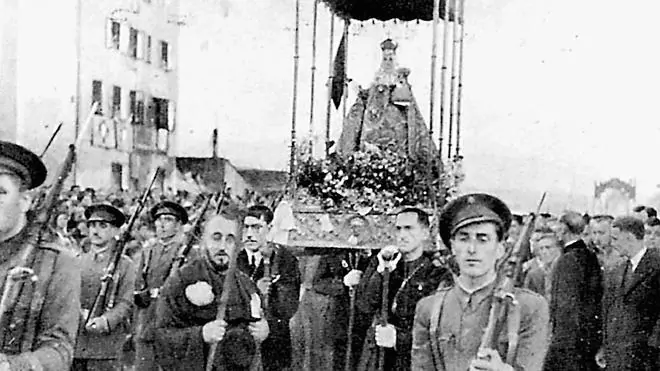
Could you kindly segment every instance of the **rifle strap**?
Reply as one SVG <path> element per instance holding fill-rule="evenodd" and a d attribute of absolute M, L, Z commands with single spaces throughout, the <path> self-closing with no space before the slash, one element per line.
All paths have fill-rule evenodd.
<path fill-rule="evenodd" d="M 35 257 L 35 266 L 39 268 L 34 272 L 38 279 L 32 282 L 32 290 L 30 304 L 30 311 L 29 311 L 21 348 L 23 352 L 31 351 L 35 340 L 38 316 L 39 317 L 43 307 L 45 296 L 52 278 L 55 266 L 59 253 L 55 253 L 55 256 L 50 260 L 46 255 L 46 251 L 35 247 L 34 254 L 39 255 Z"/>
<path fill-rule="evenodd" d="M 506 358 L 505 362 L 508 364 L 513 366 L 515 361 L 519 338 L 519 334 L 521 323 L 521 306 L 518 302 L 512 301 L 507 301 L 507 329 L 508 345 Z"/>
<path fill-rule="evenodd" d="M 431 347 L 433 362 L 435 367 L 433 368 L 443 370 L 445 369 L 443 360 L 440 352 L 440 348 L 438 342 L 438 330 L 440 321 L 445 303 L 446 297 L 449 290 L 443 290 L 439 291 L 438 295 L 440 299 L 440 305 L 434 306 L 431 313 L 429 334 L 431 343 Z"/>

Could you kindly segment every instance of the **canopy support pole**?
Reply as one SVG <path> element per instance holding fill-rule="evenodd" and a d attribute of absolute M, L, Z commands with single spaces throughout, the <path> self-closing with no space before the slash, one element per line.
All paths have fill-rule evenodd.
<path fill-rule="evenodd" d="M 293 88 L 292 111 L 291 134 L 291 145 L 289 169 L 289 184 L 292 197 L 295 193 L 295 168 L 296 146 L 296 125 L 297 103 L 298 82 L 299 68 L 299 48 L 300 40 L 299 36 L 300 30 L 300 0 L 296 0 L 295 5 L 295 22 L 294 45 L 294 57 Z"/>
<path fill-rule="evenodd" d="M 445 112 L 445 96 L 447 88 L 446 86 L 447 64 L 449 49 L 449 34 L 450 30 L 449 23 L 449 7 L 448 2 L 451 0 L 443 0 L 444 4 L 444 10 L 443 12 L 444 16 L 443 20 L 444 24 L 443 35 L 443 54 L 441 72 L 441 83 L 440 106 L 439 135 L 439 148 L 438 152 L 440 169 L 442 170 L 443 136 L 444 132 L 444 125 L 446 113 Z"/>
<path fill-rule="evenodd" d="M 332 82 L 334 75 L 333 61 L 334 45 L 334 38 L 335 18 L 334 13 L 330 12 L 330 26 L 329 49 L 329 76 L 327 84 L 328 91 L 328 95 L 326 105 L 326 117 L 325 140 L 325 154 L 326 158 L 329 155 L 330 137 L 331 115 L 332 91 Z"/>
<path fill-rule="evenodd" d="M 451 79 L 450 84 L 449 118 L 448 139 L 448 150 L 447 157 L 448 161 L 451 161 L 452 155 L 452 141 L 454 133 L 453 127 L 454 127 L 455 110 L 456 90 L 458 59 L 458 40 L 460 39 L 459 35 L 458 8 L 459 0 L 453 0 L 452 19 L 453 17 L 452 46 Z"/>
<path fill-rule="evenodd" d="M 346 121 L 347 109 L 347 105 L 349 82 L 350 80 L 348 76 L 348 60 L 349 38 L 349 34 L 350 18 L 344 18 L 344 27 L 343 34 L 345 42 L 344 46 L 344 71 L 345 81 L 343 82 L 344 86 L 344 90 L 342 98 L 342 126 L 345 119 Z"/>
<path fill-rule="evenodd" d="M 433 17 L 432 45 L 431 62 L 431 69 L 430 92 L 430 101 L 429 128 L 429 132 L 430 138 L 433 138 L 434 128 L 435 99 L 436 87 L 435 89 L 436 75 L 437 53 L 437 29 L 439 22 L 439 4 L 440 0 L 434 0 Z"/>
<path fill-rule="evenodd" d="M 458 86 L 457 108 L 456 119 L 456 150 L 455 157 L 457 160 L 460 156 L 460 146 L 461 124 L 462 102 L 463 78 L 464 57 L 465 31 L 465 20 L 464 16 L 465 12 L 465 0 L 460 0 L 460 6 L 458 12 L 458 18 L 461 24 L 460 43 L 459 53 L 460 53 L 459 65 Z"/>
<path fill-rule="evenodd" d="M 318 2 L 321 0 L 314 0 L 313 28 L 312 43 L 312 54 L 311 77 L 310 107 L 309 128 L 309 146 L 310 156 L 313 155 L 313 145 L 314 123 L 314 112 L 315 90 L 316 63 L 317 49 L 317 35 L 318 13 Z"/>

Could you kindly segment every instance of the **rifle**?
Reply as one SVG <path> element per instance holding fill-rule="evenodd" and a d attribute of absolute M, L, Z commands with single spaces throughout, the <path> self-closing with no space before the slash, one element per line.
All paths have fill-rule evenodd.
<path fill-rule="evenodd" d="M 69 145 L 67 154 L 56 176 L 53 184 L 48 191 L 42 202 L 38 203 L 34 208 L 34 219 L 30 225 L 27 233 L 29 237 L 26 243 L 27 247 L 24 251 L 17 265 L 9 270 L 3 292 L 0 301 L 0 323 L 5 323 L 5 317 L 13 312 L 18 300 L 25 290 L 29 290 L 25 285 L 29 279 L 32 289 L 32 298 L 30 302 L 30 311 L 27 320 L 26 331 L 22 344 L 22 349 L 27 350 L 32 348 L 37 325 L 36 320 L 40 313 L 44 302 L 44 292 L 47 282 L 41 282 L 35 268 L 38 252 L 38 246 L 43 242 L 43 238 L 49 227 L 49 222 L 65 181 L 72 170 L 76 159 L 76 150 L 83 138 L 91 122 L 98 103 L 95 102 L 92 107 L 75 142 Z"/>
<path fill-rule="evenodd" d="M 514 363 L 518 342 L 518 332 L 520 325 L 520 315 L 509 315 L 507 309 L 518 305 L 514 293 L 514 286 L 521 271 L 522 262 L 521 252 L 524 241 L 530 237 L 536 217 L 539 213 L 546 196 L 544 191 L 535 213 L 530 215 L 530 217 L 525 224 L 516 243 L 504 256 L 496 266 L 498 283 L 494 293 L 494 299 L 491 305 L 488 324 L 484 332 L 481 340 L 480 349 L 490 348 L 491 349 L 496 349 L 496 343 L 499 337 L 499 333 L 503 328 L 505 319 L 507 322 L 508 340 L 508 347 L 505 362 L 510 365 Z"/>
<path fill-rule="evenodd" d="M 101 316 L 105 312 L 107 303 L 107 308 L 113 308 L 116 294 L 112 293 L 109 300 L 107 300 L 108 295 L 108 291 L 111 286 L 117 279 L 117 270 L 126 245 L 131 237 L 130 233 L 133 227 L 144 207 L 151 192 L 151 190 L 162 169 L 157 168 L 148 186 L 143 193 L 136 208 L 130 218 L 125 228 L 121 234 L 117 239 L 117 243 L 115 249 L 115 254 L 105 270 L 105 274 L 101 278 L 101 286 L 93 304 L 92 308 L 89 312 L 85 322 L 86 326 L 91 319 Z"/>
<path fill-rule="evenodd" d="M 208 197 L 200 211 L 200 214 L 186 237 L 186 239 L 180 250 L 175 257 L 173 262 L 170 267 L 170 271 L 168 273 L 166 277 L 169 277 L 172 273 L 180 268 L 185 262 L 186 258 L 191 250 L 199 232 L 205 215 L 213 199 L 213 194 L 208 196 Z"/>

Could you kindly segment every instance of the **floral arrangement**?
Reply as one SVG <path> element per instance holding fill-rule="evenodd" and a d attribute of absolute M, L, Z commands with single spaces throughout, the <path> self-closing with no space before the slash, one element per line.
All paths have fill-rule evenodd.
<path fill-rule="evenodd" d="M 305 204 L 317 204 L 326 209 L 348 209 L 355 210 L 370 208 L 376 211 L 385 212 L 402 205 L 414 205 L 422 207 L 432 207 L 437 196 L 443 194 L 441 187 L 450 178 L 446 175 L 440 176 L 438 167 L 424 159 L 410 159 L 389 149 L 378 151 L 356 152 L 346 156 L 333 154 L 324 159 L 314 159 L 305 151 L 299 152 L 296 180 L 299 196 Z"/>

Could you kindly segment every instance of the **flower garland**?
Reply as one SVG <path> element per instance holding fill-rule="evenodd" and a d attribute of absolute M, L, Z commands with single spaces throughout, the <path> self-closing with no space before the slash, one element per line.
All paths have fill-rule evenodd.
<path fill-rule="evenodd" d="M 385 149 L 381 151 L 356 152 L 347 156 L 331 155 L 324 159 L 313 159 L 307 151 L 299 151 L 296 179 L 300 199 L 306 204 L 316 204 L 326 209 L 344 209 L 357 210 L 368 207 L 377 211 L 386 212 L 402 205 L 413 205 L 423 207 L 431 207 L 435 196 L 441 194 L 439 186 L 445 184 L 449 178 L 445 175 L 440 176 L 437 166 L 429 166 L 428 161 L 410 159 L 391 150 Z"/>

